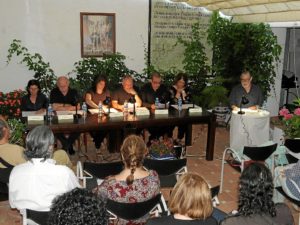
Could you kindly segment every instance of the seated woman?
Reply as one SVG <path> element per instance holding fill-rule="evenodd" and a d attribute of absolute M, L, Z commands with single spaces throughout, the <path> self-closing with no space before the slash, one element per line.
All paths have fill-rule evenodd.
<path fill-rule="evenodd" d="M 55 161 L 51 159 L 54 143 L 54 134 L 48 126 L 41 125 L 36 127 L 30 131 L 26 138 L 26 149 L 24 153 L 28 160 L 26 163 L 20 164 L 14 167 L 11 173 L 9 181 L 9 202 L 11 207 L 19 210 L 26 209 L 30 209 L 38 211 L 49 211 L 53 199 L 57 196 L 80 186 L 75 175 L 68 167 L 60 165 L 55 165 Z"/>
<path fill-rule="evenodd" d="M 41 92 L 41 88 L 38 80 L 35 80 L 33 79 L 29 81 L 26 88 L 28 94 L 24 96 L 23 97 L 21 101 L 21 111 L 35 111 L 38 113 L 42 113 L 46 111 L 48 103 L 48 100 L 46 96 L 42 93 Z"/>
<path fill-rule="evenodd" d="M 172 86 L 171 87 L 169 91 L 170 93 L 170 104 L 174 104 L 176 105 L 178 104 L 178 100 L 181 99 L 183 104 L 185 104 L 189 103 L 191 98 L 191 94 L 187 86 L 188 78 L 187 80 L 187 75 L 183 73 L 178 73 L 174 81 L 174 85 Z M 177 138 L 179 142 L 182 142 L 182 140 L 184 137 L 187 127 L 186 125 L 182 125 L 178 126 L 178 133 Z"/>
<path fill-rule="evenodd" d="M 299 159 L 297 163 L 289 164 L 285 166 L 280 166 L 275 168 L 275 186 L 281 186 L 285 193 L 290 197 L 295 200 L 300 201 L 300 194 L 299 190 L 300 186 L 300 178 L 299 174 L 300 168 L 300 161 Z M 282 202 L 284 201 L 284 197 L 275 189 L 274 200 L 276 202 Z"/>
<path fill-rule="evenodd" d="M 107 225 L 108 222 L 107 213 L 104 201 L 100 199 L 94 194 L 86 189 L 76 188 L 71 191 L 59 196 L 55 198 L 51 207 L 51 211 L 49 217 L 48 224 L 55 225 Z"/>
<path fill-rule="evenodd" d="M 239 183 L 239 200 L 238 213 L 234 215 L 227 218 L 221 222 L 221 225 L 238 225 L 245 224 L 243 225 L 251 224 L 268 225 L 272 224 L 285 225 L 290 225 L 294 224 L 293 217 L 289 209 L 285 204 L 281 203 L 276 204 L 272 201 L 273 193 L 273 183 L 272 176 L 270 171 L 265 165 L 261 163 L 255 162 L 249 166 L 242 172 Z"/>
<path fill-rule="evenodd" d="M 218 223 L 212 216 L 213 210 L 211 194 L 209 187 L 207 183 L 202 177 L 195 173 L 187 173 L 182 175 L 179 180 L 176 184 L 171 194 L 169 202 L 169 209 L 172 215 L 148 220 L 147 225 L 166 224 L 180 224 L 184 225 L 186 224 L 217 225 Z"/>
<path fill-rule="evenodd" d="M 125 167 L 123 171 L 119 174 L 112 176 L 107 179 L 99 186 L 94 190 L 98 195 L 102 197 L 111 199 L 115 201 L 122 202 L 132 203 L 145 201 L 152 198 L 157 195 L 160 191 L 160 184 L 158 174 L 154 171 L 147 171 L 143 169 L 143 159 L 147 153 L 147 149 L 145 144 L 142 138 L 136 135 L 129 135 L 124 141 L 121 148 L 121 156 L 123 160 Z M 138 221 L 118 221 L 122 224 L 135 224 L 144 223 L 148 217 L 139 219 Z"/>
<path fill-rule="evenodd" d="M 85 97 L 85 101 L 90 109 L 98 109 L 98 106 L 100 102 L 105 105 L 105 103 L 110 105 L 111 103 L 110 102 L 106 102 L 110 97 L 110 92 L 107 88 L 107 78 L 103 75 L 99 75 L 101 76 L 96 77 L 93 83 L 93 87 L 86 93 Z M 98 152 L 100 150 L 100 146 L 104 139 L 107 135 L 107 131 L 92 131 L 90 133 L 92 137 L 95 144 L 95 146 Z"/>

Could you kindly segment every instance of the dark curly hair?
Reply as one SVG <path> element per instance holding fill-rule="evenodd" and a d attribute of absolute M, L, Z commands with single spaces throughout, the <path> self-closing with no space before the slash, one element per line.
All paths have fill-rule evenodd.
<path fill-rule="evenodd" d="M 240 179 L 239 183 L 240 187 L 239 195 L 238 210 L 240 215 L 247 216 L 254 214 L 269 214 L 273 217 L 276 216 L 275 204 L 272 200 L 273 194 L 273 184 L 272 175 L 269 169 L 265 165 L 261 163 L 255 162 L 247 167 L 242 173 Z"/>
<path fill-rule="evenodd" d="M 106 209 L 105 202 L 90 191 L 86 189 L 76 188 L 73 190 L 55 198 L 52 205 L 48 221 L 49 225 L 103 225 L 108 225 L 108 218 Z"/>

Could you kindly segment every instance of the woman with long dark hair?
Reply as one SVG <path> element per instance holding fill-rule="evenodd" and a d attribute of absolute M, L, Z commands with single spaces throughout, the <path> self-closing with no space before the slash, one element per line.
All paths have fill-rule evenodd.
<path fill-rule="evenodd" d="M 272 175 L 270 171 L 265 165 L 261 163 L 255 162 L 249 166 L 242 172 L 239 183 L 239 188 L 238 213 L 225 219 L 225 220 L 221 222 L 221 225 L 246 225 L 250 224 L 265 225 L 293 225 L 294 223 L 292 215 L 289 209 L 285 204 L 281 203 L 275 204 L 272 199 L 273 195 L 273 182 Z"/>

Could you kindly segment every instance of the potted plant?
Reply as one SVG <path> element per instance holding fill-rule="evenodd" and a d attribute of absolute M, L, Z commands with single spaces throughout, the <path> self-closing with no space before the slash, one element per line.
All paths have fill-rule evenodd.
<path fill-rule="evenodd" d="M 176 153 L 174 147 L 174 142 L 172 138 L 162 137 L 158 138 L 160 139 L 155 139 L 150 141 L 149 150 L 149 156 L 155 159 L 172 159 L 176 158 Z"/>

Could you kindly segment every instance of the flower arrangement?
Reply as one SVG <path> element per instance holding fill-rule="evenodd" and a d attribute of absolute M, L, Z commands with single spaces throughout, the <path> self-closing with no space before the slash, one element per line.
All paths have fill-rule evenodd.
<path fill-rule="evenodd" d="M 282 120 L 284 124 L 284 129 L 285 135 L 289 137 L 290 138 L 300 138 L 300 98 L 294 101 L 296 107 L 292 114 L 287 108 L 283 107 L 279 112 L 279 114 L 282 118 Z"/>
<path fill-rule="evenodd" d="M 9 117 L 7 118 L 17 118 L 21 116 L 21 108 L 20 110 L 21 103 L 21 99 L 25 94 L 26 92 L 19 89 L 20 90 L 15 90 L 11 92 L 7 93 L 0 92 L 0 115 L 7 116 Z"/>
<path fill-rule="evenodd" d="M 149 154 L 155 158 L 173 157 L 175 156 L 173 139 L 171 138 L 162 138 L 158 139 L 151 140 L 149 148 Z"/>

